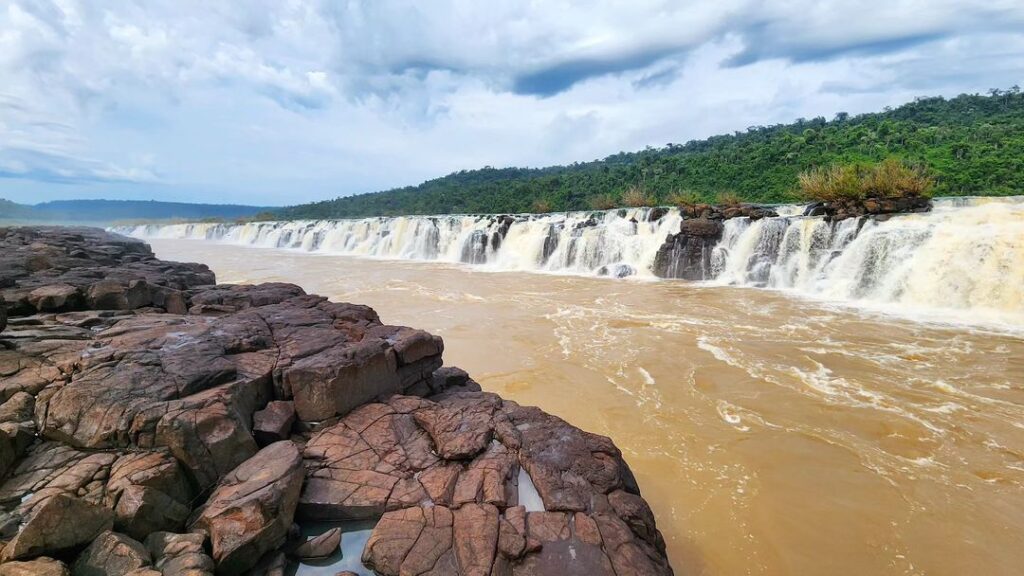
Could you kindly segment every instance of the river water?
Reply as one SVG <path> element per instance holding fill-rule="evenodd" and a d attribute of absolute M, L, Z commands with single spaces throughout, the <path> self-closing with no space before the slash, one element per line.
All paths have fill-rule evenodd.
<path fill-rule="evenodd" d="M 667 540 L 670 558 L 678 574 L 750 575 L 1011 575 L 1024 571 L 1024 310 L 1020 309 L 1022 267 L 1014 269 L 1024 238 L 988 220 L 1005 216 L 1005 207 L 971 230 L 983 245 L 946 278 L 949 254 L 967 240 L 954 234 L 942 237 L 941 213 L 900 226 L 932 229 L 913 241 L 917 247 L 935 241 L 946 250 L 914 262 L 914 275 L 937 274 L 930 287 L 909 285 L 926 305 L 919 310 L 902 299 L 908 288 L 874 299 L 862 280 L 856 308 L 836 285 L 811 285 L 836 272 L 794 255 L 792 263 L 800 273 L 777 274 L 766 284 L 787 290 L 644 279 L 642 271 L 628 280 L 516 271 L 517 266 L 483 267 L 439 261 L 383 260 L 304 250 L 243 246 L 226 242 L 146 237 L 162 259 L 206 262 L 223 282 L 288 281 L 333 299 L 374 306 L 385 322 L 420 327 L 444 337 L 446 362 L 466 369 L 487 389 L 524 404 L 537 405 L 587 430 L 610 436 L 625 454 Z M 613 257 L 594 256 L 587 266 L 647 258 L 650 251 L 638 240 Z M 786 242 L 774 248 L 781 263 Z M 812 235 L 790 241 L 812 245 Z M 723 266 L 720 273 L 738 274 L 738 268 Z M 797 221 L 786 226 L 813 227 L 817 224 Z"/>

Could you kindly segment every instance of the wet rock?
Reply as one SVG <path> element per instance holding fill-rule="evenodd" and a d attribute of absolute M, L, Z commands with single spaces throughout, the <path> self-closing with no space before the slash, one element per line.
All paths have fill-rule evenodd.
<path fill-rule="evenodd" d="M 821 203 L 807 209 L 804 215 L 823 215 L 827 220 L 835 221 L 866 216 L 882 218 L 895 214 L 929 212 L 932 208 L 932 203 L 930 199 L 922 196 L 905 196 L 890 198 L 873 198 L 840 200 Z"/>
<path fill-rule="evenodd" d="M 0 576 L 70 576 L 70 572 L 64 563 L 54 559 L 44 557 L 29 561 L 23 561 L 7 562 L 0 565 Z"/>
<path fill-rule="evenodd" d="M 190 524 L 190 530 L 209 534 L 212 547 L 212 555 L 220 572 L 239 573 L 253 566 L 264 553 L 279 547 L 285 542 L 303 483 L 303 472 L 301 456 L 295 445 L 289 441 L 282 441 L 267 446 L 223 478 Z"/>
<path fill-rule="evenodd" d="M 313 559 L 329 557 L 339 549 L 342 539 L 342 533 L 340 528 L 333 528 L 297 546 L 292 555 L 300 559 Z"/>
<path fill-rule="evenodd" d="M 145 545 L 153 560 L 153 567 L 165 576 L 212 576 L 214 569 L 214 561 L 205 553 L 204 544 L 207 537 L 203 534 L 178 534 L 166 532 L 155 532 L 146 538 Z"/>
<path fill-rule="evenodd" d="M 124 535 L 108 531 L 101 534 L 80 554 L 72 567 L 72 576 L 123 576 L 141 568 L 148 567 L 151 563 L 150 553 L 142 544 Z"/>
<path fill-rule="evenodd" d="M 295 419 L 294 403 L 287 401 L 271 401 L 263 410 L 257 411 L 254 415 L 253 433 L 258 443 L 264 445 L 289 438 L 291 429 Z"/>
<path fill-rule="evenodd" d="M 597 276 L 609 276 L 615 278 L 624 278 L 633 275 L 635 275 L 636 271 L 632 266 L 624 264 L 617 264 L 619 265 L 605 266 L 600 267 L 597 271 Z"/>
<path fill-rule="evenodd" d="M 34 508 L 17 535 L 8 543 L 3 552 L 5 559 L 16 560 L 29 558 L 41 555 L 57 554 L 90 542 L 102 532 L 111 528 L 113 515 L 109 509 L 65 494 L 55 494 Z"/>
<path fill-rule="evenodd" d="M 670 235 L 656 253 L 653 271 L 657 276 L 665 278 L 677 278 L 691 280 L 705 280 L 711 278 L 711 254 L 715 246 L 720 240 L 724 228 L 721 221 L 707 218 L 683 219 L 679 234 Z"/>

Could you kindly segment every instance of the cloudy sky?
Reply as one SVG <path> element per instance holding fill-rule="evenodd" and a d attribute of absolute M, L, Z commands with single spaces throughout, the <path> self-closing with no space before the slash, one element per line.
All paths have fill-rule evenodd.
<path fill-rule="evenodd" d="M 806 117 L 873 111 L 924 95 L 953 95 L 1024 83 L 1024 3 L 1020 0 L 760 0 L 573 2 L 555 0 L 515 1 L 258 0 L 228 3 L 186 0 L 97 2 L 90 0 L 0 0 L 0 196 L 26 203 L 69 198 L 126 198 L 281 205 L 411 184 L 457 170 L 486 166 L 536 166 L 594 159 L 614 153 Z"/>

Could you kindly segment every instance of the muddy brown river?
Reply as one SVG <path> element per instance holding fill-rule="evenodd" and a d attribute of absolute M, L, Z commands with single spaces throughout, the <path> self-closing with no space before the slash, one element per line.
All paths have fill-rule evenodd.
<path fill-rule="evenodd" d="M 373 306 L 385 322 L 420 327 L 444 337 L 446 363 L 467 369 L 484 388 L 521 403 L 539 406 L 587 430 L 609 436 L 622 449 L 656 515 L 677 575 L 1007 575 L 1024 573 L 1024 326 L 995 329 L 894 317 L 752 288 L 710 287 L 674 281 L 615 280 L 518 272 L 488 272 L 453 264 L 376 260 L 185 240 L 148 240 L 162 259 L 206 262 L 223 282 L 288 281 L 333 299 Z"/>

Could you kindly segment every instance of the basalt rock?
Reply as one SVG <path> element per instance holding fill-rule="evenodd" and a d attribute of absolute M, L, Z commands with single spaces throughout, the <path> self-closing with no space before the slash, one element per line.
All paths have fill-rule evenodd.
<path fill-rule="evenodd" d="M 213 559 L 217 563 L 218 571 L 226 573 L 240 573 L 253 566 L 264 553 L 277 549 L 285 543 L 292 522 L 304 475 L 299 452 L 291 441 L 283 441 L 268 446 L 224 477 L 190 524 L 190 531 L 208 534 L 211 541 Z"/>
<path fill-rule="evenodd" d="M 140 543 L 124 535 L 108 531 L 101 534 L 79 555 L 72 567 L 72 576 L 124 576 L 128 574 L 135 574 L 137 570 L 150 566 L 151 558 L 149 551 Z"/>
<path fill-rule="evenodd" d="M 66 494 L 55 494 L 33 508 L 26 517 L 16 536 L 8 543 L 3 552 L 4 559 L 15 560 L 27 559 L 42 555 L 53 555 L 68 551 L 89 543 L 100 534 L 112 526 L 112 514 L 109 509 Z"/>
<path fill-rule="evenodd" d="M 721 220 L 702 217 L 691 219 L 684 219 L 681 224 L 680 232 L 667 237 L 665 242 L 659 249 L 655 256 L 654 271 L 657 276 L 665 278 L 677 278 L 689 280 L 705 280 L 711 278 L 711 263 L 712 251 L 721 238 L 724 227 Z"/>
<path fill-rule="evenodd" d="M 214 562 L 205 551 L 206 536 L 200 533 L 182 534 L 166 532 L 154 532 L 148 536 L 144 543 L 153 561 L 153 567 L 165 576 L 212 576 L 215 569 Z"/>
<path fill-rule="evenodd" d="M 851 218 L 867 216 L 881 218 L 895 214 L 929 212 L 932 208 L 932 203 L 929 198 L 921 196 L 903 196 L 891 198 L 873 198 L 842 200 L 825 202 L 809 206 L 805 211 L 805 215 L 821 215 L 831 221 L 839 221 Z"/>
<path fill-rule="evenodd" d="M 70 572 L 64 563 L 51 558 L 42 557 L 29 561 L 16 561 L 0 564 L 0 576 L 69 576 Z"/>
<path fill-rule="evenodd" d="M 764 218 L 778 216 L 777 212 L 768 207 L 750 204 L 721 205 L 694 204 L 681 207 L 680 212 L 683 217 L 678 233 L 669 235 L 656 254 L 653 269 L 655 275 L 665 278 L 674 278 L 698 281 L 712 278 L 712 252 L 721 239 L 724 229 L 723 220 L 742 217 L 754 221 Z"/>
<path fill-rule="evenodd" d="M 294 403 L 287 401 L 272 401 L 262 410 L 255 412 L 253 419 L 253 433 L 256 439 L 261 445 L 265 445 L 288 438 L 295 420 L 295 414 Z"/>
<path fill-rule="evenodd" d="M 0 228 L 0 310 L 10 313 L 0 341 L 0 536 L 7 541 L 0 574 L 68 573 L 67 567 L 42 555 L 75 562 L 73 573 L 122 573 L 136 576 L 288 573 L 293 556 L 311 557 L 337 550 L 338 530 L 303 544 L 292 521 L 379 520 L 362 555 L 366 566 L 382 574 L 613 574 L 671 574 L 654 520 L 619 452 L 607 438 L 587 434 L 554 417 L 483 392 L 464 370 L 442 366 L 443 341 L 424 331 L 384 324 L 370 307 L 330 302 L 290 284 L 218 285 L 204 265 L 161 262 L 144 243 L 89 229 Z M 535 483 L 545 511 L 519 507 L 520 477 Z M 500 217 L 497 242 L 514 217 Z M 699 236 L 701 222 L 683 226 Z"/>

